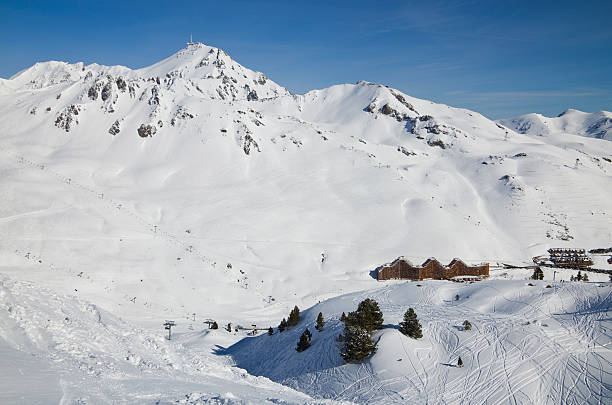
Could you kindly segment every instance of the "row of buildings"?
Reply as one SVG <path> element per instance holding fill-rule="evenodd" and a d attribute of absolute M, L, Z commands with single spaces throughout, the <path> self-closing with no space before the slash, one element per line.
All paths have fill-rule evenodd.
<path fill-rule="evenodd" d="M 424 263 L 415 266 L 408 260 L 403 257 L 400 257 L 395 260 L 376 269 L 377 280 L 404 279 L 414 280 L 433 279 L 453 279 L 451 278 L 470 276 L 480 278 L 489 276 L 489 263 L 484 263 L 474 266 L 469 266 L 459 259 L 455 258 L 446 266 L 442 265 L 439 261 L 434 258 L 427 259 Z"/>

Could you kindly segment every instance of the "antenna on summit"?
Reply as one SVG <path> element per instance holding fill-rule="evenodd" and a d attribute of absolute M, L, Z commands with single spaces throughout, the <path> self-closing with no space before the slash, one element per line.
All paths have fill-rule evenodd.
<path fill-rule="evenodd" d="M 190 41 L 186 44 L 189 46 L 195 44 L 193 43 L 192 34 L 190 34 L 190 35 Z"/>

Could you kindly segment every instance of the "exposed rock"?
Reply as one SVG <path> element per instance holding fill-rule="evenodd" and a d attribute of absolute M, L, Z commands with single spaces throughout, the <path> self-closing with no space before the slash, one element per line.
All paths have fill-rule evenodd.
<path fill-rule="evenodd" d="M 109 129 L 108 132 L 113 136 L 119 133 L 120 131 L 120 124 L 118 120 L 116 120 Z"/>
<path fill-rule="evenodd" d="M 142 125 L 137 130 L 139 136 L 144 138 L 147 137 L 151 137 L 157 132 L 157 128 L 153 125 L 140 124 Z"/>
<path fill-rule="evenodd" d="M 88 96 L 91 100 L 95 100 L 98 98 L 99 90 L 101 86 L 102 85 L 98 82 L 96 82 L 93 86 L 89 88 L 88 92 Z"/>
<path fill-rule="evenodd" d="M 247 101 L 256 101 L 258 100 L 258 96 L 255 90 L 251 90 L 247 95 Z"/>
<path fill-rule="evenodd" d="M 404 155 L 409 156 L 415 156 L 418 155 L 414 152 L 409 150 L 402 146 L 399 146 L 397 150 L 404 154 Z"/>
<path fill-rule="evenodd" d="M 394 92 L 392 90 L 392 93 L 398 101 L 410 110 L 418 114 L 418 113 L 414 107 L 409 103 L 408 103 L 402 95 Z"/>
<path fill-rule="evenodd" d="M 251 136 L 251 135 L 247 133 L 244 137 L 243 152 L 244 150 L 245 154 L 249 155 L 252 148 L 254 148 L 259 152 L 261 152 L 257 143 Z"/>
<path fill-rule="evenodd" d="M 57 116 L 55 121 L 55 125 L 59 128 L 63 129 L 68 133 L 74 125 L 78 124 L 78 120 L 76 118 L 80 111 L 80 107 L 76 105 L 70 105 L 64 109 L 64 111 Z"/>
<path fill-rule="evenodd" d="M 436 138 L 431 138 L 427 140 L 427 144 L 430 146 L 438 146 L 443 149 L 447 149 L 447 145 L 441 140 Z"/>
<path fill-rule="evenodd" d="M 148 101 L 148 104 L 151 105 L 159 105 L 160 101 L 159 96 L 159 90 L 158 86 L 153 86 L 151 90 L 151 96 Z"/>
<path fill-rule="evenodd" d="M 35 107 L 34 107 L 30 110 L 30 114 L 35 115 L 36 113 L 37 108 Z"/>
<path fill-rule="evenodd" d="M 101 93 L 101 97 L 103 101 L 106 101 L 112 94 L 112 86 L 111 82 L 107 82 L 102 89 Z"/>
<path fill-rule="evenodd" d="M 116 80 L 116 84 L 119 91 L 124 93 L 127 87 L 127 84 L 123 78 L 122 77 L 118 77 Z"/>

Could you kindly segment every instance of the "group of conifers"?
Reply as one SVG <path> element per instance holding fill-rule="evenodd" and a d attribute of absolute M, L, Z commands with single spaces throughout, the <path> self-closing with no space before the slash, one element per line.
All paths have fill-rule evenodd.
<path fill-rule="evenodd" d="M 360 302 L 356 310 L 347 314 L 343 312 L 340 319 L 345 325 L 343 332 L 337 338 L 339 345 L 341 357 L 348 363 L 356 363 L 361 362 L 376 351 L 376 345 L 372 337 L 373 331 L 383 329 L 383 316 L 378 304 L 375 300 L 369 298 Z M 408 308 L 403 317 L 403 321 L 399 323 L 399 331 L 410 338 L 418 339 L 423 337 L 421 325 L 413 308 Z M 283 318 L 277 329 L 281 333 L 286 330 L 297 325 L 300 320 L 300 312 L 296 305 L 287 319 Z M 312 333 L 306 327 L 297 343 L 296 352 L 303 352 L 311 346 Z M 317 317 L 315 329 L 320 332 L 324 330 L 325 321 L 321 311 Z M 463 324 L 463 330 L 471 330 L 471 323 L 466 320 Z M 457 365 L 462 368 L 463 362 L 459 356 Z M 274 331 L 271 326 L 268 331 L 269 335 L 273 335 Z"/>

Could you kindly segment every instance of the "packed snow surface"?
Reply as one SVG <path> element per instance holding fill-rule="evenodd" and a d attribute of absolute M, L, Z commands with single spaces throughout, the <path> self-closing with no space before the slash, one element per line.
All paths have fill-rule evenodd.
<path fill-rule="evenodd" d="M 555 120 L 529 117 L 494 123 L 478 113 L 421 100 L 375 83 L 342 84 L 296 96 L 261 73 L 245 68 L 220 49 L 196 43 L 149 67 L 133 70 L 126 67 L 45 62 L 37 64 L 0 83 L 0 265 L 3 304 L 0 353 L 31 379 L 6 378 L 8 395 L 26 395 L 25 385 L 43 388 L 26 390 L 32 401 L 90 402 L 177 400 L 226 403 L 242 400 L 308 402 L 307 396 L 266 379 L 237 382 L 229 357 L 213 346 L 228 347 L 244 336 L 243 330 L 229 338 L 218 331 L 202 337 L 202 349 L 186 342 L 197 341 L 205 319 L 242 326 L 277 324 L 295 304 L 304 309 L 330 298 L 378 287 L 373 269 L 402 255 L 418 264 L 433 255 L 445 263 L 458 256 L 465 261 L 524 266 L 551 247 L 599 248 L 612 246 L 612 144 L 608 135 L 610 112 L 588 114 L 570 110 Z M 250 360 L 236 357 L 248 370 L 288 384 L 318 398 L 370 400 L 349 388 L 343 396 L 333 382 L 319 395 L 288 373 L 274 374 L 273 368 L 253 369 Z M 162 324 L 165 319 L 177 320 L 177 341 L 164 341 Z M 143 377 L 146 367 L 132 364 L 129 352 L 144 360 L 150 350 L 151 380 Z M 221 371 L 202 382 L 204 368 L 190 363 L 201 358 Z M 573 272 L 545 270 L 547 279 L 568 280 Z M 530 275 L 515 269 L 504 277 L 523 280 Z M 596 257 L 597 269 L 612 269 L 603 255 Z M 83 377 L 98 387 L 90 392 L 78 384 Z M 427 397 L 427 386 L 413 392 L 417 401 Z M 101 314 L 101 321 L 88 317 L 90 305 Z M 607 274 L 591 273 L 591 281 L 607 281 Z M 595 386 L 598 380 L 589 372 L 582 378 Z M 259 382 L 271 393 L 256 396 Z M 495 361 L 491 373 L 505 373 Z M 553 398 L 605 398 L 601 395 Z M 496 315 L 482 321 L 495 324 Z M 96 339 L 108 339 L 95 348 Z M 382 342 L 391 331 L 381 333 Z"/>

